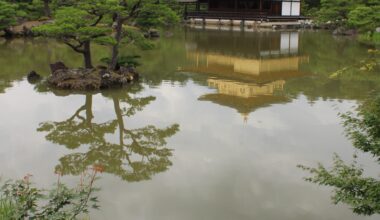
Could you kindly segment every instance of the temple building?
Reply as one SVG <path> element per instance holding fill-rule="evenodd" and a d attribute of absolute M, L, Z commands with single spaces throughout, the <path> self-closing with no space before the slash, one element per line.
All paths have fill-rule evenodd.
<path fill-rule="evenodd" d="M 301 0 L 178 0 L 186 5 L 185 18 L 217 19 L 251 20 L 279 21 L 284 20 L 295 20 L 302 19 L 301 12 Z"/>

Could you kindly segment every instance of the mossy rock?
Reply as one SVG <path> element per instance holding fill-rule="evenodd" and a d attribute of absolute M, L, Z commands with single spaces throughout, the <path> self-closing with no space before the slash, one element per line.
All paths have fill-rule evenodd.
<path fill-rule="evenodd" d="M 129 84 L 134 81 L 138 80 L 138 73 L 132 69 L 128 69 L 124 68 L 118 71 L 111 71 L 103 68 L 85 69 L 81 68 L 75 69 L 71 69 L 65 68 L 63 69 L 59 69 L 52 73 L 52 74 L 47 80 L 48 84 L 56 88 L 70 90 L 97 90 L 118 87 L 122 87 Z"/>

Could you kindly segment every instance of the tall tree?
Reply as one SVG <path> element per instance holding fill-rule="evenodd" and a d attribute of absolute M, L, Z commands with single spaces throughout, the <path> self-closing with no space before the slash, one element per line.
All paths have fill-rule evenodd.
<path fill-rule="evenodd" d="M 44 15 L 47 17 L 51 17 L 51 11 L 50 7 L 49 3 L 50 5 L 50 0 L 43 0 L 44 6 Z"/>
<path fill-rule="evenodd" d="M 117 6 L 113 8 L 114 27 L 115 25 L 114 44 L 112 50 L 112 54 L 109 68 L 113 70 L 117 69 L 117 64 L 119 57 L 119 48 L 122 43 L 142 42 L 143 38 L 142 36 L 144 30 L 161 25 L 169 24 L 177 22 L 179 18 L 171 8 L 166 5 L 162 4 L 155 0 L 133 0 L 129 1 L 123 0 L 119 0 Z M 135 28 L 131 26 L 136 26 Z"/>

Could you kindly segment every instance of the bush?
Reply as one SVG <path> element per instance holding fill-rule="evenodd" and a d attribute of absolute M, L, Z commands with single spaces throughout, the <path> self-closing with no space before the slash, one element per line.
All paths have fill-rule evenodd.
<path fill-rule="evenodd" d="M 75 219 L 78 215 L 89 212 L 89 208 L 98 208 L 97 201 L 97 197 L 92 195 L 96 190 L 93 185 L 96 178 L 97 173 L 102 171 L 100 167 L 94 167 L 91 172 L 83 174 L 84 178 L 78 187 L 70 188 L 63 184 L 58 180 L 57 184 L 48 191 L 36 188 L 30 181 L 31 174 L 26 176 L 20 180 L 6 182 L 2 187 L 0 191 L 0 219 L 54 219 L 58 220 Z"/>
<path fill-rule="evenodd" d="M 380 26 L 380 15 L 379 10 L 380 12 L 380 7 L 376 7 L 358 6 L 348 14 L 348 23 L 351 27 L 356 28 L 363 32 L 374 32 L 376 27 Z"/>
<path fill-rule="evenodd" d="M 360 42 L 367 45 L 374 46 L 380 46 L 380 33 L 374 32 L 376 33 L 370 34 L 372 33 L 360 34 L 358 38 L 359 42 Z"/>

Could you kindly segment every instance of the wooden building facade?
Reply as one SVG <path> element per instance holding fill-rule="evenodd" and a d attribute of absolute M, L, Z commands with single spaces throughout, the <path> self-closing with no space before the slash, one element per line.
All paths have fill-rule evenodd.
<path fill-rule="evenodd" d="M 215 19 L 227 19 L 250 20 L 293 20 L 302 19 L 301 12 L 301 0 L 179 0 L 185 4 L 185 18 L 192 18 Z"/>

